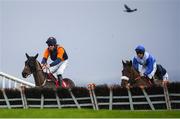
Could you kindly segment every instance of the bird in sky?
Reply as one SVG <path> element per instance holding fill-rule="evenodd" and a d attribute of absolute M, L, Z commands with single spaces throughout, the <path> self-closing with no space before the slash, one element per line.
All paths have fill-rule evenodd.
<path fill-rule="evenodd" d="M 137 11 L 137 9 L 132 9 L 125 4 L 124 5 L 124 6 L 126 10 L 124 10 L 124 12 L 128 12 L 129 13 Z"/>

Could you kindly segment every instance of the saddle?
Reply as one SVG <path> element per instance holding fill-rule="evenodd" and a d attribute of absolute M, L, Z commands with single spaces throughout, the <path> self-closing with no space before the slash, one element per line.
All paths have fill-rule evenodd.
<path fill-rule="evenodd" d="M 45 76 L 47 80 L 48 78 L 48 81 L 56 81 L 57 80 L 55 76 L 51 73 L 46 73 L 45 71 Z"/>

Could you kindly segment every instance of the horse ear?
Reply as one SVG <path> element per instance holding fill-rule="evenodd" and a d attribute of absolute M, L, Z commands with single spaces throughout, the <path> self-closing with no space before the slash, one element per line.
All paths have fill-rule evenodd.
<path fill-rule="evenodd" d="M 27 59 L 29 59 L 29 56 L 26 52 L 25 56 L 26 54 Z"/>
<path fill-rule="evenodd" d="M 130 64 L 132 67 L 132 60 L 130 60 Z"/>
<path fill-rule="evenodd" d="M 124 67 L 125 65 L 125 63 L 122 59 L 122 63 Z"/>
<path fill-rule="evenodd" d="M 35 60 L 38 56 L 38 52 L 35 57 Z"/>

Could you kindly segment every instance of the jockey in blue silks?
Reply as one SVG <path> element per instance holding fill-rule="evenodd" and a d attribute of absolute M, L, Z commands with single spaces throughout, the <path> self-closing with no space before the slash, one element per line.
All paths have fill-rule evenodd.
<path fill-rule="evenodd" d="M 149 53 L 145 51 L 145 48 L 141 45 L 140 45 L 136 47 L 135 50 L 137 55 L 133 58 L 133 67 L 138 71 L 139 71 L 141 76 L 145 76 L 149 78 L 149 79 L 153 79 L 154 76 L 157 70 L 157 66 L 158 67 L 162 67 L 161 65 L 157 65 L 156 63 L 156 59 L 151 55 Z M 168 75 L 165 69 L 163 68 L 163 70 L 161 71 L 162 77 L 161 75 L 162 79 L 162 80 L 166 80 L 168 79 Z M 158 68 L 159 69 L 161 68 Z"/>

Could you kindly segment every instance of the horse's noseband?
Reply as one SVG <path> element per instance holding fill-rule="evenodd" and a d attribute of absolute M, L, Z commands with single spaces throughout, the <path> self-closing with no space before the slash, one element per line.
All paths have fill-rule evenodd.
<path fill-rule="evenodd" d="M 129 81 L 129 77 L 125 76 L 121 76 L 121 79 Z"/>

